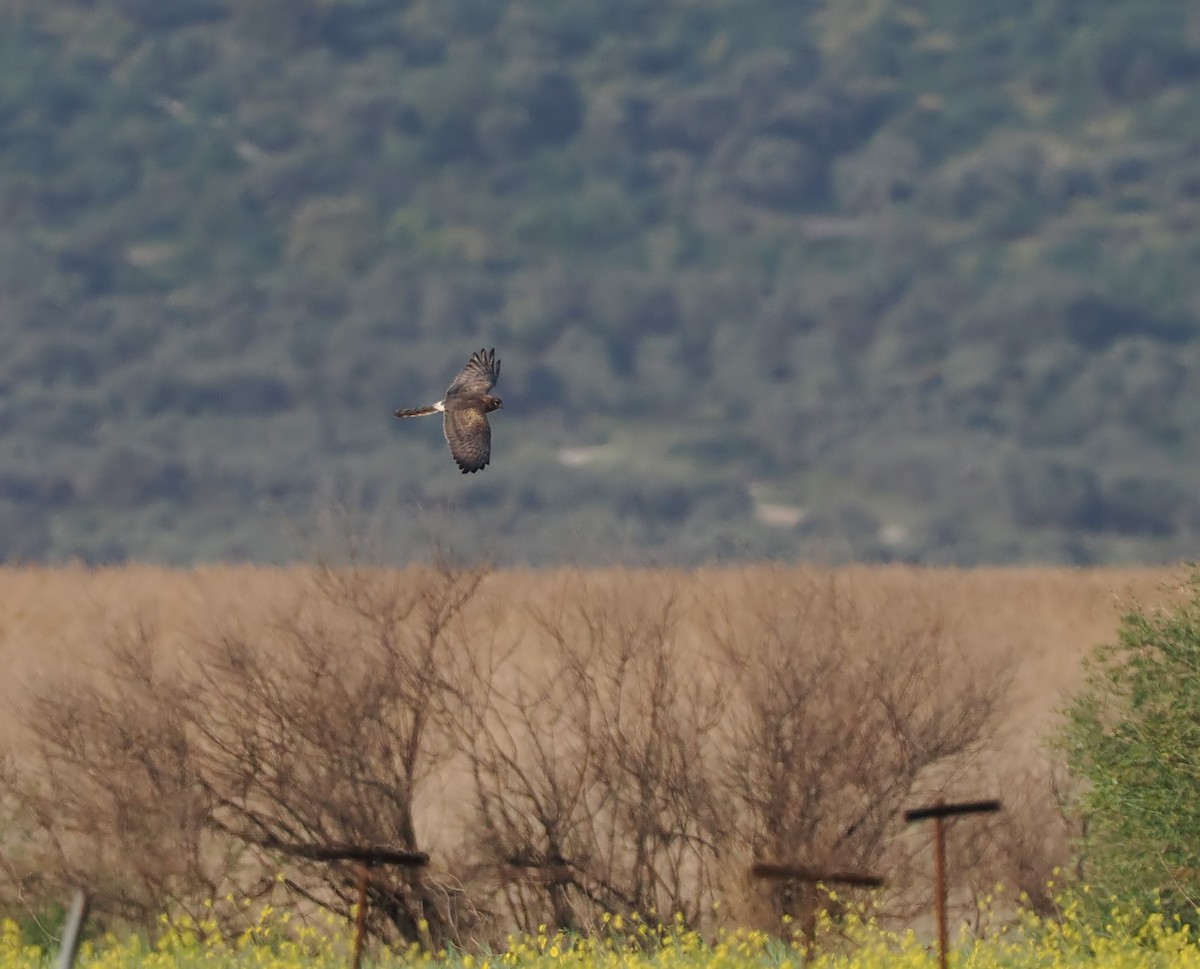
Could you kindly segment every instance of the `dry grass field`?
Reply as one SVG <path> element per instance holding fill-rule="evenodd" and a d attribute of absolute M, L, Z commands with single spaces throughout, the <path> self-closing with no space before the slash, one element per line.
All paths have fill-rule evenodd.
<path fill-rule="evenodd" d="M 1022 742 L 1035 742 L 1050 723 L 1065 693 L 1080 683 L 1080 660 L 1093 646 L 1113 640 L 1118 616 L 1134 601 L 1150 606 L 1171 601 L 1186 573 L 1182 567 L 1088 569 L 1032 568 L 955 570 L 902 567 L 855 567 L 821 570 L 764 566 L 691 572 L 613 570 L 587 573 L 588 582 L 623 596 L 644 594 L 648 587 L 678 590 L 685 602 L 699 606 L 727 596 L 735 607 L 748 584 L 767 596 L 801 579 L 832 582 L 867 609 L 887 610 L 902 620 L 905 609 L 931 609 L 944 613 L 965 656 L 1001 657 L 1011 663 L 1015 676 L 1008 726 Z M 307 597 L 311 570 L 224 566 L 179 570 L 134 565 L 114 568 L 2 569 L 0 573 L 0 661 L 7 674 L 0 683 L 0 731 L 9 728 L 16 700 L 29 680 L 86 671 L 102 641 L 116 629 L 141 621 L 151 628 L 164 654 L 187 650 L 195 637 L 208 637 L 233 620 L 250 631 Z M 521 638 L 531 611 L 543 607 L 579 576 L 565 571 L 513 571 L 491 573 L 469 608 L 471 620 L 496 627 L 498 635 Z"/>
<path fill-rule="evenodd" d="M 588 903 L 671 906 L 696 898 L 733 900 L 737 922 L 769 922 L 744 887 L 730 887 L 729 860 L 802 847 L 831 864 L 879 862 L 905 870 L 910 898 L 925 890 L 910 879 L 925 866 L 925 850 L 893 825 L 903 799 L 937 793 L 971 798 L 1001 794 L 1011 811 L 1005 835 L 963 850 L 955 859 L 980 868 L 974 889 L 982 892 L 1000 876 L 1033 891 L 1062 852 L 1065 828 L 1051 821 L 1044 745 L 1065 698 L 1082 680 L 1080 661 L 1094 646 L 1115 640 L 1119 615 L 1132 606 L 1166 605 L 1183 591 L 1186 569 L 976 569 L 746 567 L 702 570 L 500 571 L 482 573 L 433 629 L 431 604 L 445 593 L 436 572 L 215 567 L 184 570 L 133 567 L 0 570 L 0 741 L 22 759 L 51 736 L 61 758 L 40 775 L 63 796 L 63 774 L 94 741 L 88 722 L 107 732 L 94 756 L 131 772 L 120 784 L 88 779 L 105 806 L 56 839 L 69 860 L 71 843 L 91 845 L 84 869 L 109 872 L 132 850 L 160 840 L 163 859 L 178 856 L 195 779 L 283 804 L 302 781 L 315 791 L 289 811 L 328 801 L 296 831 L 420 847 L 448 860 L 448 878 L 507 903 L 510 924 L 576 924 L 579 906 L 551 882 L 519 892 L 503 880 L 478 882 L 480 857 L 536 849 L 547 859 L 574 848 L 606 893 L 576 884 Z M 110 643 L 129 641 L 134 631 L 160 668 L 222 668 L 199 693 L 157 703 L 154 686 L 73 720 L 67 708 L 112 673 Z M 203 850 L 190 871 L 130 872 L 122 903 L 129 912 L 206 884 L 223 891 L 231 870 L 213 871 Z M 271 859 L 260 802 L 239 804 L 228 799 L 222 829 Z M 123 831 L 126 845 L 101 846 L 113 810 L 141 821 Z M 400 773 L 399 811 L 385 818 L 372 791 L 387 790 Z M 138 785 L 173 772 L 182 780 L 139 802 Z M 446 678 L 467 686 L 445 693 L 452 705 L 422 707 L 426 691 L 445 690 Z M 192 736 L 174 761 L 152 738 Z M 871 813 L 872 792 L 891 792 L 885 819 Z M 182 813 L 154 822 L 160 802 Z M 441 733 L 403 712 L 419 709 Z M 394 649 L 391 667 L 370 654 Z M 954 748 L 960 725 L 973 739 Z M 734 679 L 740 692 L 714 699 Z M 742 744 L 727 758 L 719 746 Z"/>

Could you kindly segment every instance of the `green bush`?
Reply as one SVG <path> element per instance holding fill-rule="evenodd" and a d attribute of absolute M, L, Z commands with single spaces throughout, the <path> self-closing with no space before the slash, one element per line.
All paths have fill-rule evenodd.
<path fill-rule="evenodd" d="M 1194 901 L 1200 884 L 1200 701 L 1200 572 L 1195 572 L 1186 586 L 1189 597 L 1173 609 L 1152 611 L 1136 606 L 1122 617 L 1117 644 L 1101 646 L 1087 662 L 1087 686 L 1069 705 L 1061 739 L 1070 771 L 1085 783 L 1079 802 L 1084 834 L 1079 843 L 1079 874 L 1099 900 L 1116 896 L 1123 901 L 1193 921 L 1198 917 Z"/>

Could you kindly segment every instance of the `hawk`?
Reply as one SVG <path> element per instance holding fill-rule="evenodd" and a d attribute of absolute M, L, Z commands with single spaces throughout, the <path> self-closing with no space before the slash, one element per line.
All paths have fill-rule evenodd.
<path fill-rule="evenodd" d="M 500 365 L 494 349 L 483 349 L 474 353 L 446 390 L 444 399 L 424 407 L 395 410 L 395 418 L 414 417 L 442 413 L 444 433 L 453 458 L 463 473 L 474 473 L 486 467 L 490 460 L 491 434 L 487 413 L 503 407 L 502 399 L 488 393 L 498 380 Z"/>

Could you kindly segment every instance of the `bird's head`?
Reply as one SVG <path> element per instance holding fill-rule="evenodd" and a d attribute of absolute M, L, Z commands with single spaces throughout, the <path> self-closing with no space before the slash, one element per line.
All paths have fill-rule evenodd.
<path fill-rule="evenodd" d="M 495 396 L 487 395 L 484 399 L 486 410 L 488 412 L 503 408 L 503 402 L 501 398 Z"/>

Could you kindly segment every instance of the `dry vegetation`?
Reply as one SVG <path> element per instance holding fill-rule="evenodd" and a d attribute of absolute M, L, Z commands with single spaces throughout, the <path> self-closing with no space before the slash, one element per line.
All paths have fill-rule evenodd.
<path fill-rule="evenodd" d="M 0 730 L 10 751 L 4 860 L 16 892 L 8 903 L 37 905 L 83 882 L 112 914 L 139 921 L 225 894 L 285 897 L 348 912 L 355 872 L 303 859 L 304 845 L 378 844 L 434 855 L 427 873 L 380 872 L 370 885 L 377 932 L 432 943 L 494 936 L 508 928 L 587 928 L 604 912 L 679 912 L 701 929 L 723 920 L 771 925 L 783 913 L 806 916 L 813 901 L 802 892 L 751 885 L 744 871 L 761 857 L 885 872 L 892 883 L 882 905 L 906 917 L 927 898 L 924 833 L 897 824 L 900 808 L 928 797 L 1004 795 L 1008 811 L 995 819 L 954 827 L 956 898 L 965 905 L 1000 879 L 1037 897 L 1052 867 L 1066 858 L 1061 787 L 1040 745 L 1087 649 L 1112 638 L 1123 603 L 1166 601 L 1179 575 L 1169 570 L 977 570 L 751 568 L 678 572 L 210 568 L 189 572 L 134 567 L 110 570 L 13 570 L 0 573 L 0 657 L 11 672 Z"/>

